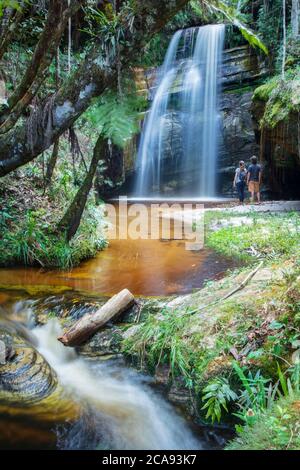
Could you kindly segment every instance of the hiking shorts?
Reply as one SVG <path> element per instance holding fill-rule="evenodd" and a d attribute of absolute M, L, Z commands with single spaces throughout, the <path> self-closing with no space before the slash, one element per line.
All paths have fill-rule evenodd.
<path fill-rule="evenodd" d="M 258 181 L 250 181 L 249 184 L 248 188 L 250 192 L 253 192 L 258 193 L 260 190 L 260 186 Z"/>

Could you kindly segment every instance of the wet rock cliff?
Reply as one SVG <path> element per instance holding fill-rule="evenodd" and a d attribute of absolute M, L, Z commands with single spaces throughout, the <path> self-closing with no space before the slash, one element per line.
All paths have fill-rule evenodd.
<path fill-rule="evenodd" d="M 252 106 L 252 114 L 255 133 L 260 144 L 260 152 L 264 167 L 264 173 L 268 191 L 273 198 L 296 199 L 300 199 L 300 116 L 299 112 L 290 112 L 284 119 L 273 126 L 261 122 L 264 116 L 266 109 L 266 102 L 262 100 L 254 100 Z"/>

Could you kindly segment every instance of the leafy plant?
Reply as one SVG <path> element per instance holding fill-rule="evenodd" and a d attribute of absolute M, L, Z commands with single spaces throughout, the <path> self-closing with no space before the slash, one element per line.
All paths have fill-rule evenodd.
<path fill-rule="evenodd" d="M 110 56 L 111 60 L 114 57 L 120 67 L 119 56 L 120 45 L 126 46 L 126 33 L 127 27 L 132 33 L 134 25 L 135 14 L 134 10 L 129 2 L 124 2 L 118 14 L 116 13 L 110 3 L 105 4 L 104 11 L 90 6 L 85 7 L 85 17 L 88 27 L 82 30 L 94 38 L 98 39 L 101 38 L 99 46 L 100 49 L 104 58 Z M 103 60 L 100 55 L 98 60 Z"/>
<path fill-rule="evenodd" d="M 227 2 L 224 0 L 202 0 L 202 4 L 206 6 L 210 10 L 222 15 L 224 17 L 230 22 L 228 23 L 235 25 L 240 31 L 243 36 L 250 45 L 254 47 L 258 47 L 260 49 L 266 54 L 268 54 L 268 49 L 258 35 L 253 31 L 242 21 L 240 12 L 237 8 L 237 4 L 232 7 L 232 2 Z"/>
<path fill-rule="evenodd" d="M 173 378 L 180 375 L 185 379 L 188 386 L 192 386 L 192 365 L 194 354 L 193 352 L 184 341 L 181 336 L 182 330 L 187 320 L 187 316 L 178 311 L 174 311 L 170 309 L 164 309 L 159 319 L 151 315 L 135 335 L 124 342 L 124 350 L 128 355 L 138 353 L 142 366 L 147 359 L 147 363 L 153 372 L 161 364 L 167 364 L 170 368 L 170 373 Z"/>
<path fill-rule="evenodd" d="M 25 2 L 14 0 L 0 0 L 0 18 L 3 14 L 3 12 L 5 8 L 12 8 L 16 10 L 21 10 L 21 5 Z"/>
<path fill-rule="evenodd" d="M 277 368 L 279 380 L 275 387 L 275 392 L 280 396 L 291 397 L 295 397 L 300 391 L 300 364 L 298 363 L 294 366 L 290 368 L 284 374 L 282 371 L 279 364 L 277 362 Z M 279 390 L 278 383 L 281 387 L 281 391 Z M 288 378 L 287 373 L 291 374 Z"/>
<path fill-rule="evenodd" d="M 239 404 L 242 410 L 247 410 L 252 409 L 258 411 L 258 412 L 268 407 L 268 396 L 270 388 L 266 385 L 270 383 L 270 379 L 267 379 L 262 375 L 260 369 L 254 374 L 249 370 L 245 373 L 241 366 L 237 362 L 233 362 L 233 368 L 241 382 L 243 386 L 239 398 Z"/>
<path fill-rule="evenodd" d="M 219 377 L 221 378 L 216 378 L 210 381 L 208 385 L 203 389 L 202 401 L 205 402 L 204 406 L 200 409 L 207 410 L 206 418 L 210 418 L 213 423 L 217 420 L 219 423 L 222 415 L 222 409 L 228 412 L 228 403 L 232 402 L 237 400 L 238 396 L 231 388 L 229 383 L 227 379 L 223 377 Z"/>
<path fill-rule="evenodd" d="M 143 99 L 133 95 L 121 95 L 115 92 L 109 91 L 92 105 L 93 106 L 85 113 L 84 117 L 93 124 L 93 126 L 107 138 L 111 140 L 116 145 L 123 148 L 128 140 L 136 133 L 139 131 L 138 122 L 139 115 L 145 104 Z"/>

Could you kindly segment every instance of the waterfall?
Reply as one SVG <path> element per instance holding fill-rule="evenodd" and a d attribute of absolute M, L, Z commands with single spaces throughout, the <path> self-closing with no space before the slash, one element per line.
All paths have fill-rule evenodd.
<path fill-rule="evenodd" d="M 177 184 L 181 195 L 199 197 L 214 197 L 216 193 L 216 174 L 218 146 L 220 130 L 218 107 L 219 101 L 219 80 L 225 29 L 224 25 L 210 25 L 202 27 L 177 31 L 171 41 L 163 64 L 159 72 L 155 92 L 150 110 L 147 114 L 144 124 L 138 152 L 137 165 L 137 175 L 135 189 L 135 195 L 140 197 L 152 195 L 160 195 L 165 192 L 164 186 L 170 173 L 170 165 L 173 174 L 177 173 Z"/>
<path fill-rule="evenodd" d="M 67 430 L 58 436 L 58 447 L 66 449 L 154 449 L 201 449 L 201 444 L 175 410 L 143 382 L 141 375 L 127 368 L 106 363 L 105 361 L 88 361 L 78 357 L 73 348 L 67 348 L 56 340 L 62 332 L 57 319 L 52 319 L 45 325 L 34 328 L 32 332 L 36 339 L 38 350 L 48 362 L 58 375 L 58 379 L 66 394 L 70 394 L 74 399 L 83 405 L 82 418 Z"/>

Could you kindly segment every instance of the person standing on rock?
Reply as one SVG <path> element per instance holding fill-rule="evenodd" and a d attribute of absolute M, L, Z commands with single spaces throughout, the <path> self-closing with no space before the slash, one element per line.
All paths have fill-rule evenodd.
<path fill-rule="evenodd" d="M 244 161 L 240 161 L 239 163 L 239 167 L 236 169 L 235 174 L 233 185 L 234 189 L 237 189 L 239 199 L 240 203 L 244 204 L 245 194 L 246 180 L 247 174 L 247 170 L 245 166 L 245 162 Z"/>
<path fill-rule="evenodd" d="M 262 169 L 260 165 L 258 164 L 256 155 L 251 158 L 251 163 L 249 167 L 248 168 L 247 177 L 247 181 L 248 189 L 251 194 L 251 202 L 253 203 L 255 199 L 255 195 L 256 193 L 258 203 L 260 204 L 260 189 L 262 173 Z"/>

